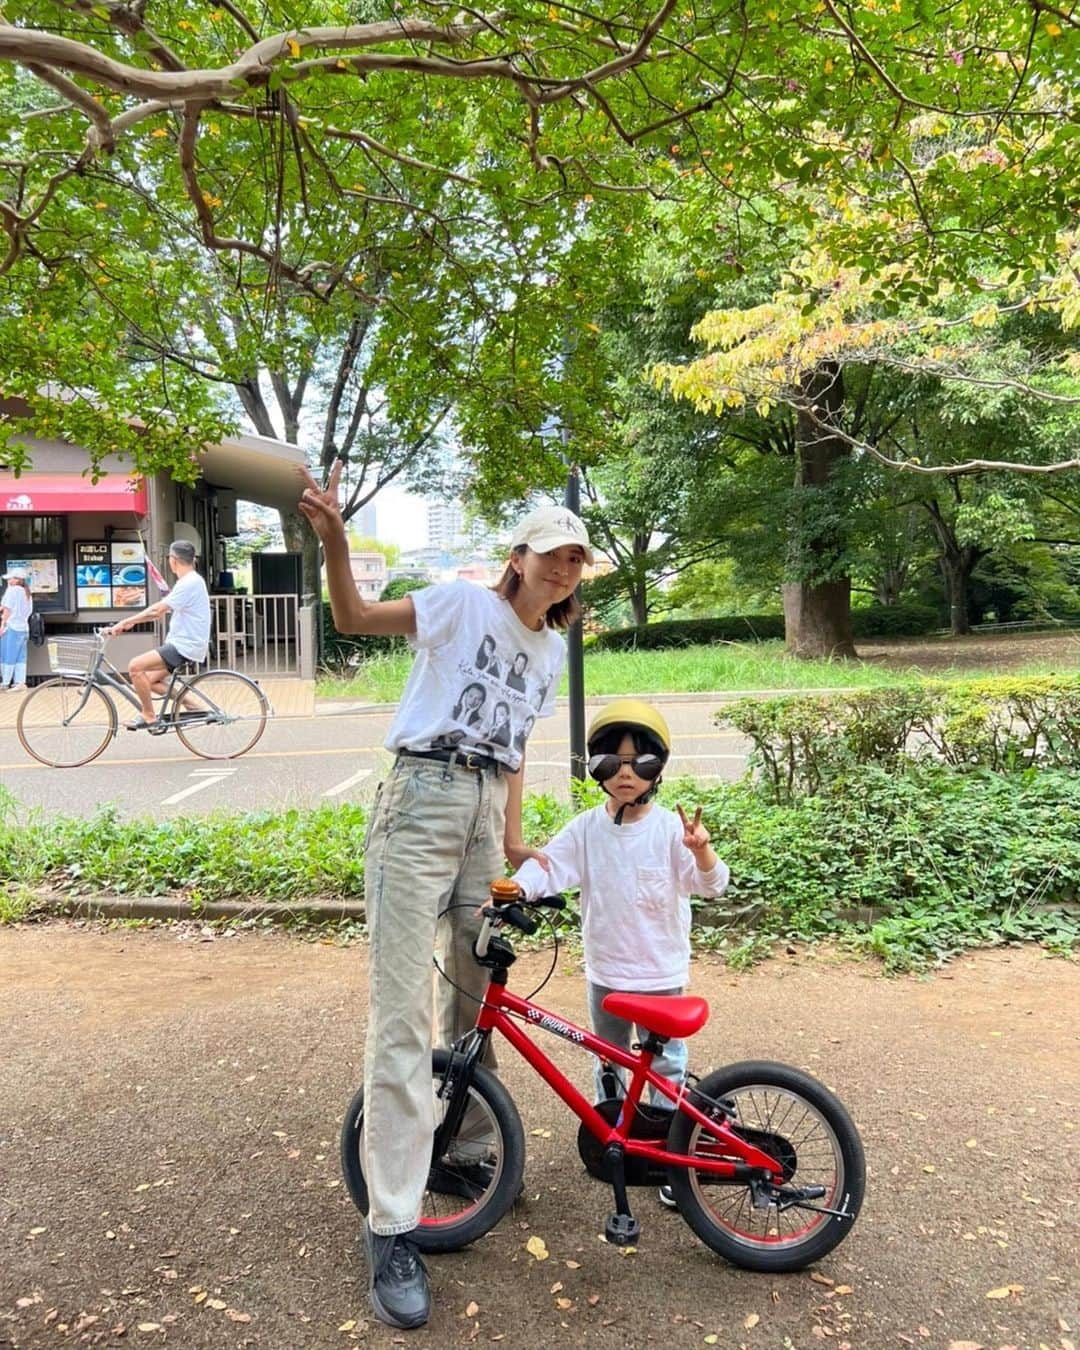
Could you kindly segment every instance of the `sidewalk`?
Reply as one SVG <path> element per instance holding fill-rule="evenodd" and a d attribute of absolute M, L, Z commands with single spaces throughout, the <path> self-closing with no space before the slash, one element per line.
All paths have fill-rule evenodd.
<path fill-rule="evenodd" d="M 269 701 L 276 719 L 310 717 L 316 712 L 315 691 L 314 681 L 278 678 L 259 678 L 257 682 Z M 14 729 L 19 708 L 25 698 L 25 692 L 0 691 L 0 729 Z M 122 722 L 136 715 L 122 699 L 116 698 L 118 714 Z"/>

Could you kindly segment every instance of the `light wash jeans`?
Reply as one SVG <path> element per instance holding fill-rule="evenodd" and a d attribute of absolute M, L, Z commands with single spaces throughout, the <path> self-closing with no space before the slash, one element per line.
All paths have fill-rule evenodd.
<path fill-rule="evenodd" d="M 435 1109 L 431 1063 L 433 986 L 432 957 L 437 937 L 439 963 L 450 978 L 472 996 L 460 995 L 439 977 L 437 1043 L 445 1047 L 473 1025 L 488 975 L 474 960 L 471 949 L 481 923 L 477 910 L 487 899 L 491 880 L 504 874 L 503 838 L 507 784 L 503 773 L 477 772 L 457 765 L 400 756 L 378 792 L 365 847 L 365 893 L 370 939 L 370 996 L 365 1061 L 365 1110 L 362 1163 L 369 1194 L 369 1227 L 383 1236 L 410 1231 L 417 1223 L 429 1169 Z M 437 914 L 449 904 L 464 905 L 437 925 Z M 458 1137 L 465 1140 L 475 1127 L 467 1116 Z M 484 1139 L 474 1139 L 478 1157 L 487 1151 Z M 485 1066 L 494 1069 L 494 1054 L 486 1055 Z"/>
<path fill-rule="evenodd" d="M 28 631 L 16 631 L 8 627 L 0 639 L 0 687 L 5 688 L 11 684 L 24 685 L 26 681 L 27 651 L 28 645 Z"/>
<path fill-rule="evenodd" d="M 614 990 L 588 981 L 587 986 L 589 1012 L 592 1029 L 597 1035 L 626 1049 L 630 1048 L 633 1023 L 608 1012 L 602 1007 L 603 999 Z M 687 1043 L 679 1038 L 666 1041 L 663 1054 L 655 1056 L 652 1065 L 654 1071 L 680 1087 L 685 1080 L 688 1060 Z M 601 1099 L 603 1092 L 601 1061 L 597 1059 L 594 1066 L 594 1081 L 597 1101 Z M 655 1105 L 670 1106 L 668 1100 L 650 1086 L 649 1091 L 651 1100 Z M 683 993 L 682 987 L 648 992 L 650 996 L 677 996 Z M 625 1095 L 625 1071 L 613 1065 L 613 1069 L 620 1086 L 620 1096 Z M 644 1040 L 648 1033 L 646 1028 L 640 1026 L 636 1028 L 638 1042 Z"/>

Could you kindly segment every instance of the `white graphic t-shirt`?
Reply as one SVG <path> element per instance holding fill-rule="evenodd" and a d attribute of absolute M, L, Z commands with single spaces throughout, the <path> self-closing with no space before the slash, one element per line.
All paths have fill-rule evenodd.
<path fill-rule="evenodd" d="M 410 640 L 417 653 L 396 716 L 387 735 L 386 748 L 422 750 L 459 747 L 484 753 L 517 770 L 536 717 L 550 717 L 565 656 L 565 643 L 553 629 L 531 630 L 521 622 L 509 601 L 487 588 L 464 579 L 411 592 L 418 629 Z"/>

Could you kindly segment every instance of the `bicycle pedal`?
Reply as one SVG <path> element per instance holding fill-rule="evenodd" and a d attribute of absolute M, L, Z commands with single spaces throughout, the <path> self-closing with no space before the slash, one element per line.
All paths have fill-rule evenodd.
<path fill-rule="evenodd" d="M 636 1244 L 639 1239 L 641 1230 L 640 1222 L 633 1215 L 616 1213 L 608 1216 L 605 1225 L 605 1237 L 610 1244 L 621 1247 L 625 1247 Z"/>

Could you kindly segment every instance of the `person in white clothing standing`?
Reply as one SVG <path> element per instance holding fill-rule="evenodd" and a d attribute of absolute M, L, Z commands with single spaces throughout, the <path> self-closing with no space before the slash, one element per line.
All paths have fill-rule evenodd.
<path fill-rule="evenodd" d="M 7 584 L 0 600 L 0 689 L 12 688 L 18 690 L 26 688 L 26 667 L 30 616 L 34 608 L 29 586 L 29 579 L 24 569 L 13 567 L 2 575 Z"/>
<path fill-rule="evenodd" d="M 181 539 L 170 546 L 167 563 L 177 579 L 176 585 L 160 600 L 105 630 L 107 636 L 114 636 L 136 625 L 169 613 L 170 622 L 166 641 L 157 648 L 140 654 L 131 660 L 128 669 L 133 688 L 140 700 L 141 716 L 126 725 L 129 730 L 149 729 L 152 734 L 159 734 L 167 729 L 166 724 L 156 717 L 151 696 L 165 693 L 168 676 L 187 661 L 198 663 L 207 657 L 211 623 L 211 610 L 206 583 L 196 570 L 196 549 L 190 542 Z"/>
<path fill-rule="evenodd" d="M 398 600 L 368 602 L 353 581 L 339 499 L 342 464 L 336 463 L 324 489 L 304 470 L 300 508 L 323 542 L 334 624 L 341 632 L 407 636 L 416 656 L 385 745 L 395 758 L 371 808 L 363 853 L 371 964 L 361 1153 L 369 1202 L 364 1229 L 372 1310 L 390 1326 L 413 1328 L 428 1321 L 431 1303 L 427 1274 L 412 1238 L 429 1180 L 434 1120 L 431 1068 L 432 954 L 438 940 L 442 968 L 437 1013 L 438 1044 L 448 1046 L 472 1026 L 487 977 L 472 957 L 472 947 L 491 880 L 533 854 L 523 843 L 521 814 L 526 738 L 538 717 L 551 715 L 566 652 L 561 633 L 579 613 L 574 593 L 584 564 L 593 557 L 583 521 L 562 506 L 539 507 L 517 522 L 504 574 L 492 590 L 464 580 L 429 586 Z M 491 1168 L 489 1130 L 472 1129 L 467 1113 L 455 1138 L 455 1166 L 462 1170 Z M 505 672 L 521 652 L 530 678 L 524 691 L 509 682 Z"/>
<path fill-rule="evenodd" d="M 728 887 L 729 869 L 715 854 L 698 808 L 691 820 L 678 805 L 677 814 L 653 803 L 672 744 L 666 721 L 657 709 L 639 699 L 618 699 L 605 706 L 592 721 L 588 734 L 589 771 L 608 795 L 608 801 L 574 818 L 543 850 L 543 861 L 527 860 L 513 876 L 528 898 L 580 887 L 582 932 L 591 1024 L 597 1035 L 629 1049 L 632 1024 L 604 1009 L 605 998 L 614 991 L 679 996 L 689 981 L 691 894 L 717 898 Z M 672 1039 L 654 1062 L 654 1070 L 679 1085 L 685 1080 L 687 1053 L 684 1041 Z M 599 1060 L 595 1070 L 597 1095 L 607 1096 L 612 1080 L 619 1096 L 625 1087 L 618 1072 L 608 1081 Z M 664 1204 L 675 1205 L 667 1185 L 659 1193 Z"/>

